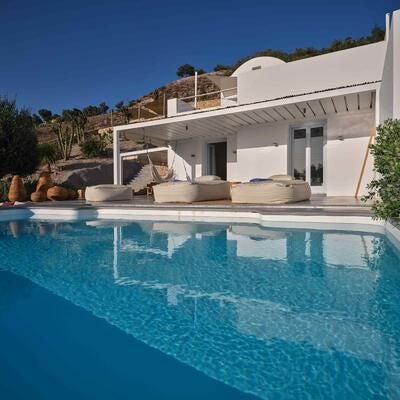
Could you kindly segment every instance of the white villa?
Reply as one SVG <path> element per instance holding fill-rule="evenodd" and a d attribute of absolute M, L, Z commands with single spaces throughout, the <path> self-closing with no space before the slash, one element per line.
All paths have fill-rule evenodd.
<path fill-rule="evenodd" d="M 168 166 L 174 169 L 176 179 L 183 180 L 204 175 L 217 175 L 229 181 L 244 182 L 254 178 L 266 178 L 275 174 L 287 174 L 309 182 L 313 193 L 322 193 L 328 196 L 352 196 L 365 194 L 366 185 L 373 178 L 372 157 L 368 155 L 368 145 L 374 138 L 376 126 L 388 118 L 400 118 L 400 10 L 386 16 L 386 36 L 385 41 L 287 63 L 274 57 L 261 57 L 252 59 L 243 64 L 230 76 L 215 76 L 211 78 L 220 89 L 218 106 L 199 109 L 198 104 L 203 95 L 196 95 L 191 98 L 168 100 L 166 118 L 114 127 L 114 184 L 122 183 L 122 160 L 134 153 L 120 153 L 120 134 L 135 138 L 148 138 L 159 147 L 150 151 L 168 151 Z"/>

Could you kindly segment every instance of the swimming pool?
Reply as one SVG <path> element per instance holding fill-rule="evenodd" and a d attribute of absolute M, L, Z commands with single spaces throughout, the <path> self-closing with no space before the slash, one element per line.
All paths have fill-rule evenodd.
<path fill-rule="evenodd" d="M 0 277 L 0 388 L 5 398 L 55 398 L 232 399 L 400 399 L 400 255 L 384 235 L 369 232 L 266 228 L 259 225 L 157 221 L 92 221 L 54 222 L 21 220 L 0 223 L 1 272 Z"/>

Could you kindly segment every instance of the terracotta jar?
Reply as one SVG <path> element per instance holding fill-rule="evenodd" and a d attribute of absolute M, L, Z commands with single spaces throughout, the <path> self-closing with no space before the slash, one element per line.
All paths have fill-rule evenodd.
<path fill-rule="evenodd" d="M 60 186 L 53 186 L 47 190 L 47 198 L 50 200 L 54 201 L 58 201 L 67 200 L 69 197 L 69 193 L 68 189 L 65 188 Z"/>
<path fill-rule="evenodd" d="M 47 196 L 46 191 L 42 190 L 38 190 L 38 191 L 32 193 L 31 196 L 31 201 L 34 202 L 42 202 L 47 200 Z"/>
<path fill-rule="evenodd" d="M 39 177 L 36 189 L 36 191 L 42 191 L 47 192 L 48 189 L 54 186 L 50 173 L 46 171 L 45 171 L 41 173 Z"/>
<path fill-rule="evenodd" d="M 22 178 L 18 175 L 15 175 L 12 179 L 9 191 L 8 196 L 9 201 L 17 201 L 22 202 L 26 200 L 27 196 L 25 188 L 23 182 Z"/>

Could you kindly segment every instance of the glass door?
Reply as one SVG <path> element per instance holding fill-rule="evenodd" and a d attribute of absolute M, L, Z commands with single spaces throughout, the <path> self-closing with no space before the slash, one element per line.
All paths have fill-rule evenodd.
<path fill-rule="evenodd" d="M 323 126 L 313 126 L 311 127 L 304 127 L 292 129 L 291 138 L 291 171 L 295 179 L 300 179 L 308 182 L 312 188 L 314 192 L 324 192 L 324 143 L 325 139 Z"/>
<path fill-rule="evenodd" d="M 207 174 L 210 175 L 216 175 L 216 148 L 215 144 L 208 144 L 208 163 Z"/>

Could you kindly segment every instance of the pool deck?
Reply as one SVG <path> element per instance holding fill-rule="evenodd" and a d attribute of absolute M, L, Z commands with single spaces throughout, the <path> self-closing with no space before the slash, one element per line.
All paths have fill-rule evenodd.
<path fill-rule="evenodd" d="M 155 210 L 159 211 L 163 209 L 167 210 L 206 211 L 253 212 L 262 214 L 279 215 L 301 215 L 305 216 L 310 215 L 337 216 L 358 216 L 369 217 L 372 215 L 370 205 L 352 197 L 329 197 L 318 195 L 313 195 L 311 200 L 296 203 L 286 204 L 273 204 L 269 205 L 259 204 L 233 204 L 229 201 L 217 201 L 201 202 L 189 204 L 175 203 L 160 204 L 154 203 L 153 199 L 145 196 L 136 196 L 132 201 L 102 202 L 88 202 L 84 200 L 36 203 L 28 202 L 16 205 L 11 208 L 40 208 L 81 209 L 114 208 L 129 210 Z M 0 210 L 9 208 L 0 208 Z"/>

